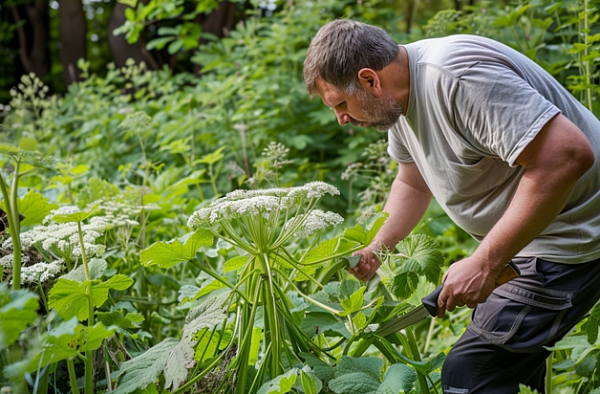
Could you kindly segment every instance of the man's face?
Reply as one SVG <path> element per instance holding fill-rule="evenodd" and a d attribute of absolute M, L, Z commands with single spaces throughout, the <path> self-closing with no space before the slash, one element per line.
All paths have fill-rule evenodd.
<path fill-rule="evenodd" d="M 317 82 L 317 86 L 321 95 L 324 104 L 335 111 L 338 121 L 341 126 L 351 122 L 354 126 L 369 127 L 373 127 L 381 131 L 387 131 L 396 122 L 403 112 L 402 106 L 398 103 L 388 96 L 384 96 L 378 97 L 366 91 L 359 87 L 354 93 L 344 93 L 323 80 Z"/>

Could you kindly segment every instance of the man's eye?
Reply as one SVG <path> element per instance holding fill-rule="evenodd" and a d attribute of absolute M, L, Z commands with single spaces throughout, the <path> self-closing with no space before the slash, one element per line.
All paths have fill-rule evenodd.
<path fill-rule="evenodd" d="M 346 102 L 343 102 L 339 104 L 336 107 L 336 108 L 341 109 L 345 109 L 346 107 Z"/>

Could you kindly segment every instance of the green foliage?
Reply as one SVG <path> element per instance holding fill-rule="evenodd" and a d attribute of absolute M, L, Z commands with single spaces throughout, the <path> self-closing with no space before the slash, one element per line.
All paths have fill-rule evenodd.
<path fill-rule="evenodd" d="M 18 338 L 21 332 L 30 325 L 34 323 L 37 318 L 37 311 L 39 307 L 38 301 L 39 297 L 33 293 L 26 290 L 10 291 L 5 283 L 0 283 L 0 350 L 12 345 Z"/>
<path fill-rule="evenodd" d="M 157 265 L 163 268 L 168 268 L 180 262 L 186 262 L 190 260 L 195 256 L 196 252 L 200 247 L 212 245 L 213 239 L 213 235 L 207 230 L 203 229 L 199 229 L 179 239 L 175 239 L 169 242 L 157 242 L 141 252 L 141 263 L 145 266 Z"/>
<path fill-rule="evenodd" d="M 342 356 L 333 370 L 335 378 L 329 381 L 329 388 L 337 394 L 348 394 L 352 393 L 361 394 L 386 394 L 397 393 L 401 391 L 407 393 L 413 390 L 416 379 L 416 374 L 413 369 L 403 364 L 393 364 L 387 369 L 382 381 L 380 381 L 381 372 L 383 367 L 383 361 L 378 358 L 367 357 L 357 358 Z"/>
<path fill-rule="evenodd" d="M 422 276 L 429 282 L 435 285 L 439 283 L 441 276 L 443 260 L 443 256 L 437 244 L 432 238 L 422 234 L 415 234 L 408 237 L 399 243 L 396 248 L 397 252 L 383 255 L 382 264 L 382 269 L 385 273 L 382 277 L 382 281 L 393 295 L 401 299 L 407 299 L 415 292 Z"/>

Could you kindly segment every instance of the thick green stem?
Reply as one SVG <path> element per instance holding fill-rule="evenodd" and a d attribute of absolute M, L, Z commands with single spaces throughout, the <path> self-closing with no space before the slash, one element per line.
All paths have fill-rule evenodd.
<path fill-rule="evenodd" d="M 551 353 L 548 357 L 546 361 L 546 368 L 545 385 L 545 389 L 547 393 L 552 393 L 552 375 L 553 357 L 553 353 Z"/>
<path fill-rule="evenodd" d="M 86 276 L 86 280 L 90 281 L 90 273 L 86 256 L 81 225 L 80 221 L 77 222 L 78 227 L 78 231 L 80 246 L 85 275 Z"/>
<path fill-rule="evenodd" d="M 21 253 L 20 234 L 17 227 L 18 219 L 18 211 L 16 218 L 13 213 L 15 209 L 14 206 L 18 203 L 12 199 L 12 195 L 9 191 L 3 177 L 0 174 L 0 190 L 4 200 L 8 225 L 8 229 L 13 245 L 13 279 L 12 290 L 19 290 L 21 286 Z M 0 272 L 2 275 L 0 278 L 3 277 L 3 272 Z"/>
<path fill-rule="evenodd" d="M 245 303 L 243 314 L 241 321 L 242 326 L 239 330 L 239 340 L 238 338 L 239 348 L 236 362 L 238 370 L 236 381 L 235 390 L 236 394 L 246 394 L 247 366 L 248 368 L 249 353 L 251 346 L 252 330 L 253 330 L 255 318 L 258 307 L 258 301 L 262 290 L 263 284 L 260 280 L 254 281 L 251 278 L 250 282 L 256 282 L 252 308 L 250 312 L 250 316 L 248 316 L 247 310 L 249 305 Z M 255 276 L 259 277 L 259 273 Z"/>
<path fill-rule="evenodd" d="M 281 344 L 283 340 L 281 336 L 281 328 L 279 322 L 275 298 L 276 292 L 270 267 L 268 253 L 263 253 L 261 261 L 263 265 L 263 275 L 261 276 L 265 283 L 263 287 L 264 307 L 264 319 L 265 335 L 268 335 L 269 340 L 268 343 L 272 346 L 272 350 L 270 360 L 270 376 L 274 377 L 281 374 Z"/>
<path fill-rule="evenodd" d="M 94 308 L 92 292 L 92 286 L 89 268 L 86 256 L 81 225 L 80 221 L 77 222 L 78 228 L 78 232 L 83 263 L 87 284 L 86 294 L 88 299 L 88 327 L 90 328 L 94 326 Z M 93 394 L 93 351 L 87 350 L 85 357 L 85 375 L 84 379 L 85 385 L 85 394 Z"/>
<path fill-rule="evenodd" d="M 77 383 L 77 377 L 75 371 L 73 360 L 69 357 L 67 360 L 68 371 L 70 384 L 71 386 L 71 390 L 73 394 L 77 394 L 79 391 Z"/>
<path fill-rule="evenodd" d="M 412 327 L 408 327 L 405 329 L 407 340 L 408 338 L 408 344 L 411 350 L 412 356 L 411 358 L 416 361 L 421 361 L 420 350 L 419 352 L 418 346 Z M 419 383 L 421 387 L 421 393 L 428 394 L 429 390 L 427 382 L 426 377 L 422 372 L 417 371 L 417 375 Z"/>

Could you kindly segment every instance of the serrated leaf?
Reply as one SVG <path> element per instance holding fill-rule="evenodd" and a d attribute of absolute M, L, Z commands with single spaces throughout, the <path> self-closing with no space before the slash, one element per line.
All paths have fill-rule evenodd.
<path fill-rule="evenodd" d="M 169 268 L 180 262 L 185 262 L 191 260 L 195 255 L 198 249 L 202 246 L 210 246 L 213 242 L 213 237 L 209 230 L 200 229 L 181 238 L 174 239 L 169 242 L 158 242 L 141 251 L 141 263 L 145 266 L 157 265 L 163 268 Z"/>
<path fill-rule="evenodd" d="M 320 244 L 312 248 L 301 262 L 301 263 L 306 264 L 317 261 L 329 258 L 335 251 L 339 242 L 339 237 L 335 237 L 335 238 L 321 242 Z"/>
<path fill-rule="evenodd" d="M 296 281 L 305 281 L 310 279 L 307 275 L 313 275 L 326 261 L 320 264 L 310 264 L 310 263 L 318 261 L 327 260 L 334 254 L 341 238 L 336 237 L 335 238 L 321 242 L 320 244 L 310 250 L 301 262 L 300 262 L 304 273 L 301 273 L 293 279 Z M 302 266 L 304 264 L 309 264 L 309 265 Z"/>
<path fill-rule="evenodd" d="M 197 294 L 200 289 L 199 287 L 190 285 L 184 285 L 179 288 L 178 302 L 182 304 L 188 301 L 191 301 L 196 294 Z"/>
<path fill-rule="evenodd" d="M 141 355 L 125 362 L 121 366 L 119 373 L 122 377 L 118 387 L 111 393 L 116 394 L 127 394 L 137 389 L 142 389 L 155 382 L 164 370 L 167 360 L 169 354 L 178 343 L 177 339 L 171 338 L 167 338 Z"/>
<path fill-rule="evenodd" d="M 263 384 L 259 390 L 257 394 L 285 394 L 290 392 L 294 385 L 300 372 L 299 368 L 293 368 L 284 374 L 278 376 L 270 381 Z"/>
<path fill-rule="evenodd" d="M 357 330 L 359 330 L 359 331 L 363 329 L 367 326 L 367 319 L 363 312 L 359 312 L 354 316 L 352 318 L 353 323 Z"/>
<path fill-rule="evenodd" d="M 408 237 L 397 245 L 398 253 L 390 256 L 389 261 L 384 263 L 390 265 L 390 269 L 393 273 L 393 277 L 389 278 L 382 278 L 382 282 L 389 287 L 388 290 L 398 298 L 403 299 L 409 298 L 417 289 L 420 277 L 424 276 L 426 280 L 433 284 L 438 284 L 441 274 L 441 268 L 443 264 L 443 255 L 438 249 L 438 244 L 430 237 L 424 234 L 415 234 Z"/>
<path fill-rule="evenodd" d="M 418 287 L 419 281 L 419 276 L 413 272 L 402 272 L 395 275 L 391 285 L 388 289 L 394 296 L 400 299 L 407 299 L 415 292 Z"/>
<path fill-rule="evenodd" d="M 88 289 L 91 285 L 91 291 L 92 303 L 94 307 L 98 307 L 104 304 L 108 296 L 109 289 L 119 290 L 120 291 L 125 290 L 133 284 L 133 280 L 125 275 L 117 274 L 105 282 L 97 281 L 85 281 L 81 283 L 76 281 L 63 278 L 59 278 L 54 286 L 49 293 L 49 306 L 57 311 L 60 316 L 66 319 L 76 316 L 81 321 L 86 320 L 89 316 L 88 293 Z"/>
<path fill-rule="evenodd" d="M 18 363 L 11 365 L 4 370 L 7 375 L 14 378 L 22 376 L 26 373 L 31 373 L 52 363 L 56 363 L 60 361 L 68 358 L 77 356 L 81 352 L 98 349 L 101 345 L 103 340 L 111 337 L 114 334 L 115 328 L 108 330 L 101 322 L 92 327 L 83 326 L 74 319 L 63 324 L 66 326 L 45 335 L 42 341 L 41 348 L 37 349 L 33 349 L 27 353 L 24 359 Z"/>
<path fill-rule="evenodd" d="M 348 298 L 344 299 L 339 299 L 342 306 L 347 313 L 353 313 L 361 309 L 363 305 L 364 293 L 367 287 L 361 287 L 354 293 Z"/>
<path fill-rule="evenodd" d="M 383 366 L 383 360 L 375 357 L 366 357 L 356 358 L 348 356 L 343 356 L 339 359 L 335 369 L 335 377 L 337 378 L 352 373 L 362 373 L 376 379 L 379 386 L 380 377 Z"/>
<path fill-rule="evenodd" d="M 192 368 L 195 364 L 195 355 L 194 348 L 198 341 L 196 334 L 201 330 L 205 328 L 212 329 L 223 322 L 227 315 L 227 310 L 222 306 L 229 296 L 229 292 L 223 292 L 223 293 L 209 299 L 202 304 L 190 310 L 186 318 L 186 323 L 183 328 L 180 341 L 169 353 L 165 367 L 164 373 L 165 381 L 165 388 L 170 388 L 175 389 L 181 386 L 185 381 L 187 377 L 187 369 Z"/>
<path fill-rule="evenodd" d="M 344 231 L 343 236 L 345 238 L 352 241 L 357 242 L 362 245 L 366 246 L 367 236 L 362 226 L 360 225 L 356 225 L 356 226 L 352 228 L 348 228 Z"/>
<path fill-rule="evenodd" d="M 9 290 L 6 284 L 2 283 L 0 286 L 0 350 L 9 346 L 17 340 L 21 332 L 36 320 L 38 316 L 36 311 L 39 309 L 38 296 L 31 292 L 24 290 L 13 291 Z"/>
<path fill-rule="evenodd" d="M 374 394 L 380 385 L 380 380 L 362 372 L 350 372 L 334 379 L 329 382 L 329 389 L 338 394 Z"/>
<path fill-rule="evenodd" d="M 101 278 L 107 268 L 107 262 L 102 259 L 91 259 L 88 264 L 90 279 L 93 280 Z M 77 268 L 66 274 L 60 277 L 65 279 L 72 280 L 82 283 L 86 280 L 85 271 L 83 265 L 79 265 Z"/>
<path fill-rule="evenodd" d="M 19 211 L 25 218 L 21 222 L 21 226 L 29 226 L 29 225 L 42 223 L 42 220 L 53 210 L 58 208 L 58 205 L 53 203 L 48 203 L 47 199 L 39 193 L 31 189 L 26 195 L 21 198 L 18 205 Z"/>
<path fill-rule="evenodd" d="M 300 353 L 301 358 L 304 360 L 305 365 L 309 366 L 312 370 L 312 371 L 318 379 L 326 383 L 327 382 L 334 378 L 334 367 L 326 363 L 316 356 L 312 354 L 308 353 Z"/>
<path fill-rule="evenodd" d="M 358 280 L 352 279 L 344 279 L 339 285 L 337 297 L 341 300 L 348 299 L 361 288 L 361 284 Z"/>
<path fill-rule="evenodd" d="M 200 298 L 207 294 L 211 293 L 213 291 L 226 287 L 222 282 L 216 279 L 212 278 L 203 283 L 202 287 L 199 290 L 194 296 L 191 300 L 195 300 Z"/>
<path fill-rule="evenodd" d="M 133 313 L 129 312 L 124 317 L 122 311 L 113 311 L 111 312 L 97 312 L 96 315 L 97 320 L 101 322 L 106 326 L 117 326 L 124 329 L 128 329 L 139 328 L 139 324 L 143 322 L 144 318 L 142 314 L 135 312 Z"/>
<path fill-rule="evenodd" d="M 376 394 L 396 394 L 402 391 L 405 393 L 409 393 L 413 390 L 417 377 L 416 371 L 412 368 L 403 364 L 393 364 L 387 369 L 382 383 L 377 390 Z"/>
<path fill-rule="evenodd" d="M 374 221 L 369 230 L 367 231 L 365 245 L 367 245 L 371 244 L 377 234 L 386 221 L 389 215 L 387 212 L 381 212 L 383 213 L 379 213 L 377 217 Z"/>

